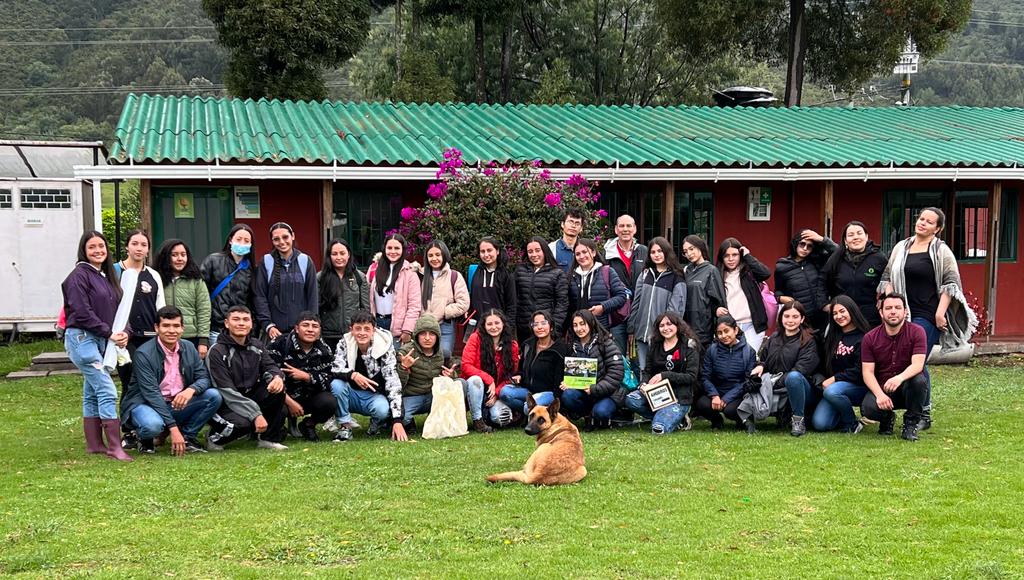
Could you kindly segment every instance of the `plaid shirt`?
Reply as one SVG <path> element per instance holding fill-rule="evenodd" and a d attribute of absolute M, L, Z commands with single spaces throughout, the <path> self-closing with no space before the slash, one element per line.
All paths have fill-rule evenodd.
<path fill-rule="evenodd" d="M 274 361 L 283 369 L 285 364 L 310 374 L 310 382 L 300 381 L 289 378 L 286 373 L 285 386 L 287 394 L 293 398 L 305 398 L 319 392 L 329 390 L 332 378 L 331 371 L 333 360 L 333 354 L 330 348 L 322 339 L 318 339 L 312 346 L 308 352 L 304 351 L 294 330 L 279 337 L 271 344 L 270 354 Z"/>

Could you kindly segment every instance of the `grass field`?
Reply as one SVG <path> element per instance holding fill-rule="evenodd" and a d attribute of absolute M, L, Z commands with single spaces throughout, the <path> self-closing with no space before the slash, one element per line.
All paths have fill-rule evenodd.
<path fill-rule="evenodd" d="M 0 576 L 50 576 L 254 578 L 305 575 L 336 577 L 536 577 L 540 578 L 735 577 L 819 577 L 1011 578 L 1024 576 L 1024 520 L 1017 509 L 1024 494 L 1021 425 L 1024 420 L 1024 391 L 1019 368 L 936 368 L 936 425 L 915 444 L 877 436 L 872 428 L 857 436 L 814 434 L 798 439 L 770 428 L 752 436 L 736 432 L 711 433 L 706 422 L 698 422 L 693 431 L 657 438 L 635 428 L 584 435 L 589 475 L 582 483 L 557 489 L 485 484 L 485 474 L 517 468 L 532 450 L 533 441 L 519 431 L 403 444 L 363 436 L 348 444 L 288 442 L 292 449 L 281 453 L 257 451 L 250 442 L 222 453 L 172 458 L 165 452 L 126 464 L 84 454 L 80 423 L 80 385 L 78 377 L 0 383 Z M 0 364 L 17 355 L 0 347 Z"/>

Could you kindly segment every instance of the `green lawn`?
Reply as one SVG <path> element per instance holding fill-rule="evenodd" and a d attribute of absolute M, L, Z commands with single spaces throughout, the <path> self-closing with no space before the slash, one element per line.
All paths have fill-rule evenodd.
<path fill-rule="evenodd" d="M 1024 576 L 1024 521 L 1017 509 L 1024 492 L 1021 426 L 1024 414 L 1020 368 L 936 368 L 936 426 L 914 444 L 875 435 L 810 434 L 798 440 L 769 428 L 752 437 L 736 432 L 712 433 L 702 421 L 691 431 L 657 439 L 637 428 L 584 435 L 589 474 L 579 485 L 551 489 L 484 483 L 485 474 L 517 468 L 534 448 L 532 440 L 518 431 L 403 444 L 358 435 L 350 444 L 292 442 L 287 453 L 259 452 L 249 442 L 224 453 L 173 458 L 165 453 L 126 464 L 84 454 L 80 423 L 80 382 L 76 377 L 0 383 L 0 576 L 204 577 L 211 578 L 309 575 L 375 577 L 821 577 L 1003 578 Z M 0 361 L 12 352 L 0 349 Z"/>

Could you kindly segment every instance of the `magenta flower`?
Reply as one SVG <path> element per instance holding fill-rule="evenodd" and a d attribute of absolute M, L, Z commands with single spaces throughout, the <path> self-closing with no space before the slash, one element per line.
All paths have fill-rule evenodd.
<path fill-rule="evenodd" d="M 540 159 L 536 159 L 532 161 L 532 166 L 535 168 L 537 168 L 541 166 L 542 165 L 542 161 Z"/>
<path fill-rule="evenodd" d="M 586 186 L 587 184 L 587 180 L 579 174 L 573 174 L 565 181 L 568 185 L 577 187 Z"/>
<path fill-rule="evenodd" d="M 596 211 L 596 215 L 601 218 L 605 218 L 608 217 L 608 212 L 604 209 L 599 209 Z"/>
<path fill-rule="evenodd" d="M 402 219 L 408 221 L 414 219 L 416 212 L 415 208 L 409 207 L 405 207 L 401 209 L 400 215 Z"/>
<path fill-rule="evenodd" d="M 545 180 L 550 180 L 551 178 L 551 174 L 550 170 L 546 169 L 545 169 L 541 171 L 540 175 L 540 179 Z"/>
<path fill-rule="evenodd" d="M 545 204 L 550 207 L 555 207 L 561 203 L 561 194 L 554 192 L 546 195 L 544 199 Z"/>
<path fill-rule="evenodd" d="M 488 167 L 483 170 L 483 175 L 489 177 L 493 176 L 495 175 L 495 171 L 492 167 Z"/>
<path fill-rule="evenodd" d="M 442 181 L 430 185 L 427 190 L 428 196 L 432 199 L 439 199 L 443 197 L 447 193 L 448 187 L 447 182 Z"/>

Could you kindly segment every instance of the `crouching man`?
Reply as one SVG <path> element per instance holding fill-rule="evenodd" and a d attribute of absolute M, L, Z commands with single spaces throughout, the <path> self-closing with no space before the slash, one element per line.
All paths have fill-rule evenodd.
<path fill-rule="evenodd" d="M 896 419 L 894 409 L 906 409 L 901 437 L 910 441 L 918 441 L 918 426 L 927 397 L 928 382 L 923 372 L 928 351 L 927 337 L 924 328 L 908 320 L 905 296 L 890 293 L 882 298 L 880 312 L 883 323 L 866 334 L 861 343 L 862 376 L 869 392 L 862 401 L 861 410 L 862 416 L 879 422 L 879 434 L 892 436 Z"/>
<path fill-rule="evenodd" d="M 270 346 L 271 356 L 285 375 L 285 406 L 289 416 L 294 418 L 307 417 L 298 423 L 298 429 L 303 439 L 314 442 L 320 440 L 315 427 L 334 417 L 336 410 L 336 400 L 330 389 L 333 354 L 330 348 L 321 338 L 321 326 L 319 317 L 310 310 L 300 313 L 295 327 L 286 334 L 279 336 Z"/>
<path fill-rule="evenodd" d="M 339 427 L 335 440 L 351 439 L 351 431 L 345 426 L 352 423 L 351 412 L 369 416 L 372 420 L 366 434 L 373 436 L 379 432 L 388 420 L 392 421 L 391 432 L 392 440 L 407 441 L 407 435 L 401 421 L 403 404 L 401 382 L 397 372 L 396 356 L 390 331 L 376 328 L 374 317 L 367 311 L 358 311 L 352 315 L 350 330 L 339 341 L 332 368 L 333 377 L 332 390 L 338 398 Z"/>
<path fill-rule="evenodd" d="M 220 420 L 212 423 L 207 448 L 212 451 L 220 451 L 228 443 L 254 432 L 258 434 L 257 448 L 279 450 L 288 449 L 281 442 L 284 436 L 285 398 L 283 374 L 261 341 L 251 336 L 253 324 L 251 311 L 245 306 L 236 305 L 230 308 L 225 323 L 225 329 L 208 352 L 207 359 L 213 383 L 221 393 L 223 403 L 218 413 Z"/>
<path fill-rule="evenodd" d="M 197 437 L 199 432 L 221 406 L 222 398 L 218 391 L 210 386 L 208 373 L 195 346 L 191 342 L 179 340 L 184 330 L 182 311 L 173 306 L 166 306 L 157 310 L 156 337 L 138 348 L 133 358 L 134 367 L 132 377 L 121 401 L 122 423 L 133 426 L 138 436 L 138 450 L 142 453 L 155 454 L 156 438 L 163 440 L 165 431 L 170 435 L 172 455 L 181 456 L 187 452 L 206 452 Z"/>
<path fill-rule="evenodd" d="M 432 388 L 434 378 L 441 376 L 455 378 L 453 368 L 445 367 L 443 353 L 439 346 L 440 324 L 432 314 L 423 314 L 415 323 L 412 340 L 401 346 L 398 355 L 398 373 L 402 383 L 403 416 L 402 423 L 408 435 L 415 431 L 415 415 L 430 412 L 432 403 Z M 490 432 L 493 430 L 483 421 L 482 412 L 484 392 L 482 385 L 470 386 L 468 382 L 457 378 L 473 412 L 473 426 L 479 432 Z"/>

